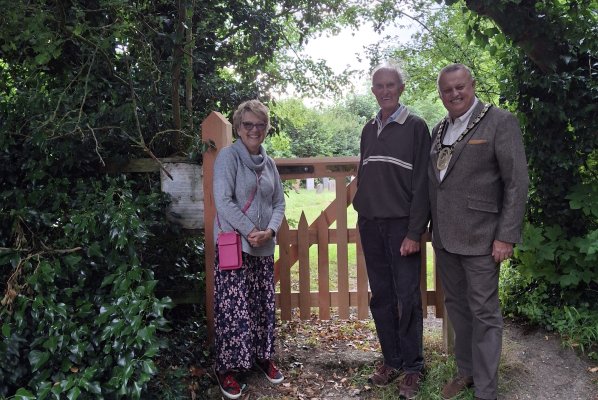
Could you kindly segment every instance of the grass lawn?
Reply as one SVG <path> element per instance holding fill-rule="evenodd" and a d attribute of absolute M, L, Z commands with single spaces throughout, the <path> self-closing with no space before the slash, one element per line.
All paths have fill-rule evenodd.
<path fill-rule="evenodd" d="M 297 193 L 293 190 L 289 191 L 285 197 L 286 203 L 286 215 L 289 225 L 296 228 L 298 224 L 302 210 L 305 214 L 308 224 L 311 224 L 321 213 L 336 197 L 336 192 L 325 190 L 319 194 L 314 190 L 300 189 Z M 355 227 L 357 222 L 357 214 L 351 205 L 347 210 L 347 223 L 349 227 Z M 331 227 L 335 227 L 334 223 Z"/>
<path fill-rule="evenodd" d="M 297 192 L 291 189 L 285 197 L 286 201 L 286 218 L 292 228 L 297 228 L 302 211 L 304 213 L 308 224 L 311 224 L 321 213 L 335 198 L 335 192 L 325 190 L 319 194 L 314 190 L 301 189 Z M 337 290 L 337 249 L 335 244 L 329 244 L 330 291 Z M 350 290 L 355 290 L 356 272 L 356 248 L 355 244 L 348 244 L 348 254 L 349 284 Z M 310 286 L 312 291 L 317 291 L 318 286 L 317 277 L 317 246 L 310 247 L 310 268 L 311 282 Z M 427 282 L 428 288 L 434 288 L 433 265 L 432 247 L 428 242 L 427 255 L 428 253 L 427 264 Z M 349 228 L 356 227 L 357 219 L 357 214 L 351 205 L 347 209 L 347 223 Z M 291 269 L 292 290 L 298 290 L 299 286 L 298 267 L 298 262 Z M 330 228 L 335 228 L 337 224 L 333 223 Z M 277 251 L 274 257 L 278 257 Z"/>

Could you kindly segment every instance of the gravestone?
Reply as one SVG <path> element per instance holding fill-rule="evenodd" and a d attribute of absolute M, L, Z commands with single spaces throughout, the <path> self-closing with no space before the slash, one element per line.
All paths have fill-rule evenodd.
<path fill-rule="evenodd" d="M 328 182 L 328 184 L 327 189 L 332 192 L 336 191 L 336 180 L 332 179 Z"/>

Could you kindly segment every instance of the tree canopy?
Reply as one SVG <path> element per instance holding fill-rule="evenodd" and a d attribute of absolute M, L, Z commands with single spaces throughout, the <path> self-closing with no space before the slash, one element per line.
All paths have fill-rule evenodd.
<path fill-rule="evenodd" d="M 194 134 L 193 129 L 211 110 L 228 111 L 242 100 L 251 97 L 268 97 L 270 89 L 289 82 L 306 91 L 343 83 L 325 66 L 316 62 L 292 59 L 293 54 L 281 49 L 300 45 L 310 34 L 334 26 L 342 19 L 350 20 L 351 7 L 340 1 L 332 0 L 315 3 L 302 0 L 280 3 L 268 1 L 251 2 L 237 1 L 198 2 L 186 1 L 129 2 L 112 0 L 86 2 L 5 2 L 0 43 L 0 59 L 5 61 L 0 70 L 6 94 L 18 92 L 18 96 L 3 97 L 3 104 L 9 118 L 27 121 L 26 125 L 15 123 L 18 129 L 54 137 L 78 134 L 87 145 L 80 153 L 94 153 L 96 161 L 112 152 L 152 151 L 161 156 L 187 150 Z M 30 115 L 30 109 L 36 109 L 36 115 Z"/>

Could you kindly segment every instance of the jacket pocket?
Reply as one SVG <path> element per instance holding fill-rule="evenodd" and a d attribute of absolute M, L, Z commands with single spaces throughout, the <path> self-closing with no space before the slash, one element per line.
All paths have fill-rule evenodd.
<path fill-rule="evenodd" d="M 498 213 L 498 205 L 494 202 L 483 200 L 468 198 L 467 201 L 467 205 L 469 209 L 486 212 L 494 213 Z"/>
<path fill-rule="evenodd" d="M 468 145 L 480 145 L 487 144 L 488 142 L 488 140 L 482 139 L 472 139 L 467 142 Z"/>

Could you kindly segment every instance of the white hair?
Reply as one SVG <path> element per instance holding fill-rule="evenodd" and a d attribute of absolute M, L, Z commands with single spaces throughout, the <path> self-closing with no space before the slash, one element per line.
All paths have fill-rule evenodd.
<path fill-rule="evenodd" d="M 371 77 L 373 80 L 374 74 L 380 70 L 388 70 L 393 72 L 397 74 L 400 84 L 405 84 L 405 73 L 398 62 L 389 60 L 379 64 L 372 70 Z"/>

